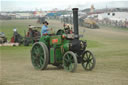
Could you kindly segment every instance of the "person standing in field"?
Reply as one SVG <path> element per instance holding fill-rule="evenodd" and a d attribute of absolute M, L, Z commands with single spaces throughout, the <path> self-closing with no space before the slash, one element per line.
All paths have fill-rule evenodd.
<path fill-rule="evenodd" d="M 17 43 L 21 43 L 23 38 L 19 33 L 18 33 L 16 28 L 14 28 L 13 31 L 14 32 L 13 35 L 14 40 L 11 40 L 12 42 Z"/>
<path fill-rule="evenodd" d="M 42 23 L 44 24 L 43 25 L 41 31 L 41 36 L 46 35 L 48 34 L 49 30 L 52 30 L 48 28 L 48 24 L 50 24 L 46 21 Z"/>
<path fill-rule="evenodd" d="M 17 43 L 18 41 L 18 33 L 16 28 L 14 28 L 13 30 L 14 34 L 13 32 L 14 39 L 14 42 Z"/>

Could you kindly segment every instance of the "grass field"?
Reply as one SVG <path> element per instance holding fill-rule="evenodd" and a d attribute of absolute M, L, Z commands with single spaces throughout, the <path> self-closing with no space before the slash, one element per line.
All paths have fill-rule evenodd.
<path fill-rule="evenodd" d="M 128 30 L 104 27 L 103 26 L 99 29 L 89 29 L 82 27 L 78 28 L 80 29 L 80 33 L 84 35 L 83 40 L 87 40 L 88 47 L 86 48 L 93 52 L 96 58 L 96 66 L 93 71 L 84 71 L 81 65 L 78 65 L 77 71 L 74 73 L 69 73 L 62 69 L 57 69 L 56 67 L 49 65 L 47 69 L 43 71 L 37 70 L 34 69 L 31 63 L 30 54 L 30 52 L 31 46 L 27 47 L 22 46 L 16 47 L 0 47 L 0 85 L 128 85 Z M 9 21 L 0 21 L 0 23 L 2 23 L 0 27 L 0 31 L 5 32 L 9 41 L 11 37 L 13 32 L 14 31 L 12 31 L 14 27 L 17 27 L 19 33 L 20 32 L 23 36 L 24 34 L 24 30 L 27 30 L 27 26 L 30 24 L 38 26 L 42 26 L 38 24 L 37 25 L 35 20 L 11 20 Z M 52 20 L 48 20 L 50 24 L 49 27 L 54 29 L 55 31 L 58 29 L 62 28 L 63 24 L 58 21 Z M 85 30 L 84 34 L 83 30 Z"/>

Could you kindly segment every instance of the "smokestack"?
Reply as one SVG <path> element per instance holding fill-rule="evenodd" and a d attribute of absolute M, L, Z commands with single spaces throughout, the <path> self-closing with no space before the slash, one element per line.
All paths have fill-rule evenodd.
<path fill-rule="evenodd" d="M 74 30 L 75 38 L 78 39 L 79 39 L 79 35 L 78 24 L 78 8 L 74 8 L 72 9 L 73 11 L 73 18 Z"/>

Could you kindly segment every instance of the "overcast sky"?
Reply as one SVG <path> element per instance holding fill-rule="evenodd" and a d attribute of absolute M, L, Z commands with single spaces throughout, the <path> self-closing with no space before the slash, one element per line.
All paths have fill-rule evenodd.
<path fill-rule="evenodd" d="M 38 9 L 46 10 L 50 10 L 54 8 L 63 9 L 70 7 L 72 8 L 75 7 L 79 7 L 80 9 L 89 8 L 91 8 L 89 7 L 93 4 L 96 9 L 104 8 L 106 7 L 110 8 L 115 7 L 127 7 L 128 9 L 128 0 L 0 0 L 0 12 L 1 10 L 4 11 L 24 11 L 28 10 L 27 11 Z"/>

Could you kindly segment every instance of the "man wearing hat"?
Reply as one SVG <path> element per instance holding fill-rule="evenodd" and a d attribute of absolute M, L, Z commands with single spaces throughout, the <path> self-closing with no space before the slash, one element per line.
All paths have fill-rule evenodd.
<path fill-rule="evenodd" d="M 41 31 L 41 36 L 46 35 L 47 35 L 49 30 L 50 30 L 48 27 L 48 22 L 46 21 L 42 23 L 44 24 L 43 25 Z"/>

